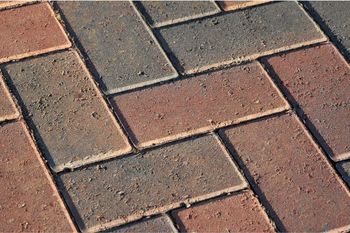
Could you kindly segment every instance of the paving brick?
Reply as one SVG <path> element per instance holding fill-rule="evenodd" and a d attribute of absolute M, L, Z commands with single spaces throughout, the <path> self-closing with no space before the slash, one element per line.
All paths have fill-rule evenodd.
<path fill-rule="evenodd" d="M 350 198 L 349 193 L 324 156 L 317 148 L 305 131 L 302 125 L 294 115 L 284 115 L 282 116 L 263 120 L 233 128 L 220 132 L 224 140 L 228 143 L 229 148 L 245 173 L 248 179 L 259 196 L 261 201 L 281 231 L 300 232 L 310 232 L 327 231 L 336 229 L 343 230 L 350 228 Z"/>
<path fill-rule="evenodd" d="M 13 59 L 17 59 L 60 49 L 69 47 L 71 45 L 63 30 L 55 18 L 54 14 L 47 3 L 42 3 L 1 11 L 0 12 L 0 22 L 1 20 L 0 28 L 0 62 L 5 62 Z"/>
<path fill-rule="evenodd" d="M 103 232 L 118 233 L 148 233 L 174 233 L 176 232 L 170 221 L 170 219 L 166 216 L 160 216 L 162 217 L 153 218 L 142 221 L 137 223 L 133 223 L 129 225 L 116 228 L 105 231 Z"/>
<path fill-rule="evenodd" d="M 189 23 L 159 29 L 157 34 L 174 63 L 181 72 L 190 73 L 208 69 L 216 66 L 239 61 L 253 59 L 263 55 L 270 54 L 283 50 L 317 42 L 326 40 L 325 38 L 319 31 L 314 24 L 297 4 L 293 2 L 281 2 L 261 6 L 214 17 L 197 20 Z"/>
<path fill-rule="evenodd" d="M 0 74 L 0 121 L 9 120 L 9 119 L 13 119 L 19 116 L 18 112 L 12 100 L 12 98 L 6 87 L 6 86 L 3 80 L 1 79 L 3 78 Z"/>
<path fill-rule="evenodd" d="M 92 62 L 94 67 L 94 74 L 102 80 L 103 89 L 108 93 L 119 91 L 155 82 L 162 80 L 176 77 L 176 74 L 172 67 L 157 44 L 153 39 L 129 2 L 80 2 L 60 2 L 58 3 L 64 15 Z"/>
<path fill-rule="evenodd" d="M 152 1 L 142 1 L 136 3 L 138 7 L 144 15 L 146 19 L 151 26 L 158 27 L 180 22 L 205 16 L 214 14 L 220 12 L 220 10 L 214 2 L 208 1 Z"/>
<path fill-rule="evenodd" d="M 25 106 L 25 113 L 29 118 L 38 139 L 38 143 L 49 163 L 56 170 L 61 170 L 64 166 L 69 167 L 85 161 L 92 161 L 117 155 L 129 151 L 130 147 L 127 143 L 112 114 L 108 109 L 101 96 L 95 88 L 91 78 L 86 71 L 76 53 L 72 52 L 63 52 L 43 57 L 37 58 L 7 65 L 5 68 L 15 90 Z"/>
<path fill-rule="evenodd" d="M 340 162 L 336 164 L 336 167 L 337 169 L 341 174 L 346 183 L 350 186 L 350 161 L 342 161 L 344 162 Z"/>
<path fill-rule="evenodd" d="M 27 2 L 28 1 L 1 1 L 0 4 L 0 8 L 4 8 L 13 6 L 20 5 Z"/>
<path fill-rule="evenodd" d="M 242 189 L 246 186 L 235 166 L 215 137 L 209 135 L 169 145 L 139 154 L 110 161 L 60 175 L 60 181 L 66 199 L 71 199 L 72 210 L 77 219 L 83 219 L 78 223 L 83 231 L 87 226 L 91 232 L 105 225 L 117 225 L 146 216 L 166 211 L 170 209 L 179 207 L 183 203 L 190 203 L 212 197 L 222 193 Z"/>
<path fill-rule="evenodd" d="M 327 33 L 332 38 L 339 42 L 342 46 L 345 51 L 344 52 L 350 60 L 350 19 L 349 21 L 350 15 L 350 2 L 344 1 L 345 2 L 339 1 L 325 1 L 319 2 L 315 1 L 311 1 L 306 4 L 310 9 L 310 4 L 314 12 L 316 11 L 317 15 L 315 18 L 322 27 Z"/>
<path fill-rule="evenodd" d="M 186 209 L 181 209 L 173 212 L 172 214 L 180 228 L 180 232 L 275 232 L 270 224 L 267 217 L 256 198 L 252 194 L 251 192 L 244 192 L 246 193 L 239 194 L 202 204 Z"/>
<path fill-rule="evenodd" d="M 221 8 L 225 11 L 235 10 L 245 8 L 251 6 L 262 4 L 270 1 L 266 0 L 267 1 L 262 0 L 260 1 L 217 1 L 217 2 Z"/>
<path fill-rule="evenodd" d="M 288 106 L 278 93 L 261 67 L 258 63 L 252 63 L 247 65 L 235 67 L 230 69 L 202 75 L 198 77 L 176 81 L 176 82 L 137 91 L 116 96 L 112 99 L 112 104 L 123 120 L 123 122 L 134 142 L 139 147 L 144 147 L 197 133 L 207 131 L 225 125 L 239 122 L 286 109 Z"/>
<path fill-rule="evenodd" d="M 266 61 L 270 65 L 290 94 L 290 99 L 295 102 L 295 105 L 299 105 L 309 120 L 312 130 L 332 159 L 338 160 L 350 157 L 350 121 L 348 120 L 350 115 L 350 97 L 349 93 L 350 87 L 350 69 L 347 63 L 336 50 L 333 46 L 328 45 L 321 46 L 293 52 L 273 57 Z"/>
<path fill-rule="evenodd" d="M 23 123 L 18 122 L 0 125 L 0 184 L 0 207 L 1 211 L 0 232 L 72 232 L 74 228 L 68 217 L 67 211 L 63 209 L 63 205 L 59 199 L 58 194 L 54 187 L 44 166 L 39 155 L 35 150 Z"/>

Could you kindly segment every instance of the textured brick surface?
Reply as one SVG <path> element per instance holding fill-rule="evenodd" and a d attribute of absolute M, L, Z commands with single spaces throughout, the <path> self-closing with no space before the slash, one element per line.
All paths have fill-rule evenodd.
<path fill-rule="evenodd" d="M 338 170 L 341 174 L 346 183 L 350 186 L 350 161 L 345 161 L 341 162 L 338 162 L 336 166 Z"/>
<path fill-rule="evenodd" d="M 73 231 L 73 226 L 66 217 L 67 215 L 58 199 L 58 192 L 52 188 L 52 184 L 48 179 L 48 175 L 40 159 L 40 156 L 35 152 L 24 125 L 19 122 L 2 125 L 0 127 L 0 197 L 0 232 L 69 232 Z"/>
<path fill-rule="evenodd" d="M 253 6 L 265 3 L 270 1 L 266 1 L 260 0 L 262 1 L 219 1 L 217 2 L 224 11 L 227 11 L 239 9 L 251 6 Z"/>
<path fill-rule="evenodd" d="M 152 38 L 128 1 L 125 2 L 60 2 L 58 3 L 74 32 L 78 37 L 80 42 L 86 51 L 96 70 L 94 74 L 102 79 L 104 90 L 108 92 L 118 91 L 177 76 L 156 43 Z"/>
<path fill-rule="evenodd" d="M 232 153 L 238 160 L 259 196 L 263 204 L 271 215 L 281 231 L 302 232 L 311 232 L 326 231 L 338 228 L 350 228 L 350 198 L 349 194 L 324 157 L 317 149 L 298 121 L 295 116 L 285 115 L 225 130 L 222 134 L 225 141 L 231 143 L 229 147 Z"/>
<path fill-rule="evenodd" d="M 331 155 L 332 159 L 337 160 L 350 157 L 350 123 L 349 119 L 350 113 L 350 69 L 347 63 L 335 49 L 332 45 L 324 45 L 319 47 L 311 48 L 290 53 L 268 59 L 267 63 L 271 65 L 274 71 L 291 94 L 292 98 L 299 104 L 301 108 L 311 122 L 313 131 L 324 146 L 327 152 Z"/>
<path fill-rule="evenodd" d="M 350 59 L 350 19 L 349 21 L 350 15 L 350 2 L 346 1 L 324 1 L 322 2 L 312 1 L 308 3 L 307 2 L 307 6 L 311 6 L 317 13 L 320 18 L 316 17 L 320 24 L 321 22 L 321 27 L 326 30 L 327 34 L 328 34 L 333 38 L 339 42 L 340 42 L 346 51 L 344 51 L 348 58 Z"/>
<path fill-rule="evenodd" d="M 1 1 L 0 4 L 0 8 L 11 7 L 11 6 L 20 5 L 28 1 Z"/>
<path fill-rule="evenodd" d="M 5 10 L 0 12 L 0 62 L 4 62 L 12 59 L 16 59 L 59 49 L 65 48 L 70 46 L 70 43 L 55 18 L 52 11 L 47 3 L 41 3 L 28 6 Z"/>
<path fill-rule="evenodd" d="M 84 69 L 77 55 L 73 52 L 64 52 L 48 56 L 32 59 L 21 62 L 10 64 L 5 67 L 10 79 L 26 108 L 26 114 L 30 117 L 32 125 L 37 135 L 40 148 L 44 153 L 50 165 L 58 170 L 65 164 L 69 166 L 74 162 L 78 160 L 93 160 L 97 157 L 105 157 L 114 156 L 129 150 L 125 140 L 111 113 L 107 108 L 102 99 L 95 89 L 91 79 Z"/>
<path fill-rule="evenodd" d="M 325 39 L 311 21 L 296 3 L 292 2 L 283 2 L 264 5 L 258 7 L 222 15 L 217 17 L 212 17 L 194 21 L 193 22 L 164 28 L 158 31 L 163 43 L 170 54 L 172 59 L 182 72 L 192 73 L 198 70 L 204 70 L 220 64 L 230 63 L 239 60 L 245 60 L 255 58 L 264 54 L 270 54 L 277 51 L 292 47 L 298 47 L 302 44 L 308 44 Z"/>
<path fill-rule="evenodd" d="M 274 88 L 260 66 L 256 63 L 252 63 L 247 65 L 236 67 L 226 70 L 203 75 L 199 77 L 176 81 L 176 82 L 117 96 L 112 99 L 114 107 L 122 117 L 125 125 L 136 144 L 141 147 L 168 140 L 207 130 L 230 123 L 234 123 L 275 112 L 280 111 L 288 107 Z"/>
<path fill-rule="evenodd" d="M 143 14 L 150 25 L 157 27 L 171 24 L 209 15 L 214 14 L 220 11 L 214 2 L 208 1 L 153 1 L 143 1 L 137 4 L 137 5 Z"/>
<path fill-rule="evenodd" d="M 209 135 L 159 148 L 140 154 L 122 158 L 61 175 L 61 179 L 66 191 L 75 208 L 74 213 L 84 222 L 79 222 L 80 228 L 91 227 L 95 230 L 98 225 L 113 221 L 112 224 L 118 224 L 138 218 L 142 216 L 156 213 L 179 207 L 180 203 L 191 202 L 211 197 L 227 191 L 240 189 L 246 187 L 234 165 L 215 137 Z"/>
<path fill-rule="evenodd" d="M 256 198 L 252 194 L 251 192 L 246 192 L 244 193 L 235 195 L 218 200 L 205 203 L 186 209 L 174 211 L 173 214 L 179 227 L 181 232 L 274 232 L 274 231 L 260 205 Z"/>
<path fill-rule="evenodd" d="M 129 225 L 116 228 L 105 231 L 105 232 L 116 233 L 175 233 L 174 226 L 173 228 L 172 224 L 167 216 L 160 216 L 162 217 L 153 218 L 142 221 L 137 223 L 133 223 Z"/>
<path fill-rule="evenodd" d="M 19 115 L 17 110 L 12 100 L 12 97 L 11 97 L 3 80 L 2 81 L 3 78 L 0 73 L 0 121 L 12 119 L 16 118 Z"/>

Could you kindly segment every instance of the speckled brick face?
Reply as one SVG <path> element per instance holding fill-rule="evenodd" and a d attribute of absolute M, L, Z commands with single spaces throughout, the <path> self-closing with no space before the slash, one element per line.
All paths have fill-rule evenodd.
<path fill-rule="evenodd" d="M 220 132 L 223 138 L 227 142 L 232 153 L 239 162 L 244 172 L 266 208 L 281 231 L 300 232 L 314 232 L 350 228 L 350 198 L 349 193 L 343 185 L 333 169 L 312 142 L 295 116 L 283 115 L 233 128 Z"/>
<path fill-rule="evenodd" d="M 114 156 L 127 151 L 130 149 L 125 140 L 110 111 L 109 111 L 102 98 L 95 88 L 90 77 L 84 69 L 76 53 L 72 52 L 63 52 L 60 53 L 24 61 L 7 65 L 5 69 L 9 78 L 21 100 L 25 105 L 25 114 L 29 116 L 31 125 L 35 130 L 39 145 L 50 165 L 57 170 L 83 160 L 91 160 L 110 156 Z"/>
<path fill-rule="evenodd" d="M 252 63 L 247 65 L 241 66 L 188 79 L 178 81 L 168 84 L 129 93 L 116 96 L 112 99 L 114 107 L 124 120 L 123 121 L 131 136 L 135 144 L 140 147 L 143 147 L 204 131 L 212 129 L 220 125 L 225 125 L 284 110 L 288 107 L 277 92 L 258 63 Z"/>
<path fill-rule="evenodd" d="M 47 3 L 41 3 L 28 6 L 5 10 L 0 12 L 0 62 L 5 62 L 11 60 L 30 56 L 64 48 L 69 47 L 70 43 L 54 16 L 52 11 Z"/>
<path fill-rule="evenodd" d="M 89 228 L 96 230 L 102 224 L 120 224 L 143 216 L 161 212 L 174 208 L 179 207 L 181 203 L 186 203 L 200 200 L 215 196 L 221 193 L 240 189 L 246 186 L 231 160 L 214 136 L 208 135 L 151 150 L 142 154 L 134 155 L 88 167 L 83 169 L 60 175 L 61 182 L 64 187 L 67 198 L 71 199 L 77 216 L 76 219 L 83 219 L 79 224 L 81 229 Z"/>
<path fill-rule="evenodd" d="M 349 119 L 350 113 L 350 69 L 347 63 L 336 50 L 332 45 L 323 45 L 323 46 L 306 49 L 274 57 L 267 60 L 267 62 L 272 68 L 282 82 L 287 91 L 291 94 L 292 101 L 294 100 L 296 106 L 298 104 L 309 120 L 309 124 L 312 130 L 330 156 L 335 160 L 339 160 L 350 157 L 350 123 Z"/>
<path fill-rule="evenodd" d="M 150 25 L 157 27 L 185 21 L 187 20 L 214 14 L 220 11 L 213 1 L 144 1 L 136 3 L 138 7 L 143 14 Z"/>
<path fill-rule="evenodd" d="M 262 5 L 251 9 L 234 12 L 216 17 L 212 17 L 198 20 L 183 24 L 163 28 L 158 31 L 162 43 L 166 44 L 165 48 L 171 56 L 172 60 L 182 72 L 189 73 L 193 73 L 199 70 L 203 70 L 223 64 L 232 62 L 236 60 L 245 60 L 255 58 L 264 54 L 270 54 L 279 50 L 294 47 L 298 47 L 302 44 L 308 44 L 325 39 L 312 22 L 295 2 L 281 2 L 267 5 Z"/>
<path fill-rule="evenodd" d="M 350 161 L 342 161 L 344 162 L 340 162 L 336 164 L 337 169 L 341 174 L 344 180 L 348 185 L 349 187 L 350 185 Z"/>
<path fill-rule="evenodd" d="M 182 209 L 175 211 L 172 213 L 181 232 L 275 232 L 270 224 L 268 219 L 257 200 L 252 194 L 251 191 L 239 194 L 217 200 L 213 200 L 209 203 L 205 203 L 186 209 Z"/>
<path fill-rule="evenodd" d="M 3 80 L 3 78 L 0 73 L 0 121 L 9 120 L 9 119 L 13 119 L 19 116 L 18 112 L 13 102 L 9 92 Z"/>
<path fill-rule="evenodd" d="M 48 175 L 39 155 L 35 152 L 29 137 L 29 133 L 26 130 L 24 124 L 19 122 L 0 125 L 0 185 L 0 207 L 1 211 L 0 232 L 73 232 L 73 226 L 67 218 L 68 214 L 62 209 L 63 204 L 59 202 L 57 190 L 53 190 L 53 185 L 48 179 Z"/>
<path fill-rule="evenodd" d="M 75 2 L 58 2 L 64 16 L 75 33 L 78 37 L 88 56 L 91 60 L 95 69 L 94 74 L 101 78 L 103 89 L 109 93 L 119 91 L 154 82 L 175 77 L 176 75 L 170 64 L 167 60 L 140 20 L 130 3 L 126 1 L 122 2 Z"/>
<path fill-rule="evenodd" d="M 217 2 L 224 11 L 227 11 L 240 9 L 261 4 L 268 2 L 269 1 L 219 1 Z"/>

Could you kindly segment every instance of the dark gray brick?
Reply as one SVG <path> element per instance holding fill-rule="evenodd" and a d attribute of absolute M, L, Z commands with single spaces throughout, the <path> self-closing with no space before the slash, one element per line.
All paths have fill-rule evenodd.
<path fill-rule="evenodd" d="M 115 92 L 146 84 L 153 83 L 162 80 L 172 78 L 176 76 L 175 72 L 169 63 L 161 50 L 150 34 L 129 2 L 77 2 L 58 2 L 59 6 L 62 10 L 64 16 L 80 42 L 92 63 L 94 75 L 101 78 L 104 91 L 108 93 Z"/>
<path fill-rule="evenodd" d="M 341 173 L 342 177 L 349 186 L 350 186 L 350 160 L 346 161 L 345 161 L 337 163 L 336 166 L 337 170 Z"/>
<path fill-rule="evenodd" d="M 83 231 L 86 227 L 90 230 L 95 230 L 106 225 L 117 225 L 137 219 L 143 216 L 162 212 L 179 207 L 181 203 L 189 203 L 215 196 L 219 194 L 244 188 L 246 185 L 226 152 L 214 136 L 203 136 L 198 138 L 185 141 L 159 148 L 140 154 L 102 163 L 96 166 L 92 166 L 61 175 L 60 182 L 63 187 L 66 199 L 72 201 L 71 207 L 76 219 L 83 219 L 78 224 Z"/>
<path fill-rule="evenodd" d="M 69 167 L 82 160 L 93 160 L 103 157 L 108 157 L 117 155 L 129 151 L 130 147 L 127 143 L 111 112 L 108 109 L 101 96 L 95 88 L 92 82 L 92 78 L 88 75 L 81 62 L 77 54 L 73 52 L 65 52 L 42 57 L 26 60 L 22 62 L 14 63 L 6 66 L 5 69 L 9 78 L 25 107 L 25 114 L 30 118 L 30 122 L 35 130 L 39 145 L 51 167 L 56 170 L 60 170 L 65 166 Z"/>
<path fill-rule="evenodd" d="M 281 2 L 279 3 L 267 4 L 219 16 L 202 19 L 188 23 L 159 29 L 157 34 L 168 51 L 173 61 L 183 73 L 192 73 L 199 70 L 205 70 L 218 65 L 243 60 L 252 59 L 262 55 L 270 54 L 279 51 L 325 40 L 324 36 L 309 18 L 297 4 L 293 2 Z"/>
<path fill-rule="evenodd" d="M 135 2 L 141 11 L 144 15 L 149 24 L 154 27 L 158 27 L 180 22 L 186 21 L 187 20 L 205 16 L 214 14 L 220 11 L 214 2 L 208 1 L 144 1 L 140 2 Z"/>

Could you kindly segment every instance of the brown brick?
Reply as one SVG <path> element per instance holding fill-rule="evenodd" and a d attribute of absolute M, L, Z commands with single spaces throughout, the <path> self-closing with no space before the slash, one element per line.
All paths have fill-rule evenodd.
<path fill-rule="evenodd" d="M 261 67 L 256 63 L 250 64 L 208 74 L 167 84 L 133 92 L 119 95 L 113 98 L 112 101 L 117 112 L 122 116 L 125 125 L 134 141 L 139 147 L 143 147 L 158 143 L 201 132 L 207 131 L 216 127 L 239 122 L 286 109 L 287 105 L 278 93 Z"/>
<path fill-rule="evenodd" d="M 292 52 L 271 58 L 266 61 L 272 68 L 282 82 L 291 99 L 295 105 L 300 107 L 302 111 L 308 119 L 308 123 L 313 132 L 332 159 L 337 161 L 350 157 L 350 123 L 349 119 L 350 113 L 350 70 L 349 65 L 332 45 L 324 45 L 320 46 Z"/>
<path fill-rule="evenodd" d="M 217 2 L 221 8 L 225 11 L 227 11 L 239 9 L 245 8 L 251 6 L 262 4 L 270 1 L 266 0 L 261 0 L 259 1 L 217 1 Z"/>
<path fill-rule="evenodd" d="M 179 227 L 181 232 L 274 232 L 274 231 L 267 217 L 256 198 L 252 194 L 251 192 L 243 192 L 245 193 L 235 195 L 217 200 L 205 203 L 186 209 L 181 209 L 173 212 L 172 214 Z"/>
<path fill-rule="evenodd" d="M 19 116 L 18 112 L 12 100 L 12 98 L 6 87 L 6 86 L 3 80 L 2 81 L 2 77 L 0 74 L 0 121 L 9 120 L 9 119 L 13 119 Z"/>
<path fill-rule="evenodd" d="M 0 8 L 10 7 L 13 6 L 20 5 L 29 1 L 1 1 L 0 4 Z"/>
<path fill-rule="evenodd" d="M 115 156 L 128 152 L 130 148 L 112 113 L 108 108 L 101 95 L 94 85 L 92 80 L 83 65 L 78 55 L 74 52 L 61 52 L 51 55 L 9 64 L 4 67 L 8 77 L 24 106 L 24 114 L 30 118 L 30 124 L 36 134 L 38 144 L 52 168 L 58 171 L 66 167 L 74 167 L 86 162 L 90 162 Z"/>
<path fill-rule="evenodd" d="M 63 30 L 55 18 L 54 14 L 47 3 L 42 3 L 1 11 L 0 12 L 0 62 L 5 62 L 13 59 L 17 59 L 69 47 L 70 43 Z"/>
<path fill-rule="evenodd" d="M 0 194 L 0 208 L 1 212 L 0 227 L 0 232 L 72 232 L 74 229 L 66 211 L 63 205 L 44 165 L 39 155 L 34 148 L 33 144 L 23 123 L 18 122 L 7 124 L 0 126 Z"/>
<path fill-rule="evenodd" d="M 302 232 L 310 232 L 327 231 L 337 229 L 350 229 L 350 198 L 349 193 L 324 156 L 317 148 L 298 119 L 293 115 L 284 115 L 282 116 L 259 121 L 233 128 L 220 132 L 224 139 L 229 145 L 231 152 L 238 161 L 256 192 L 281 231 Z"/>

